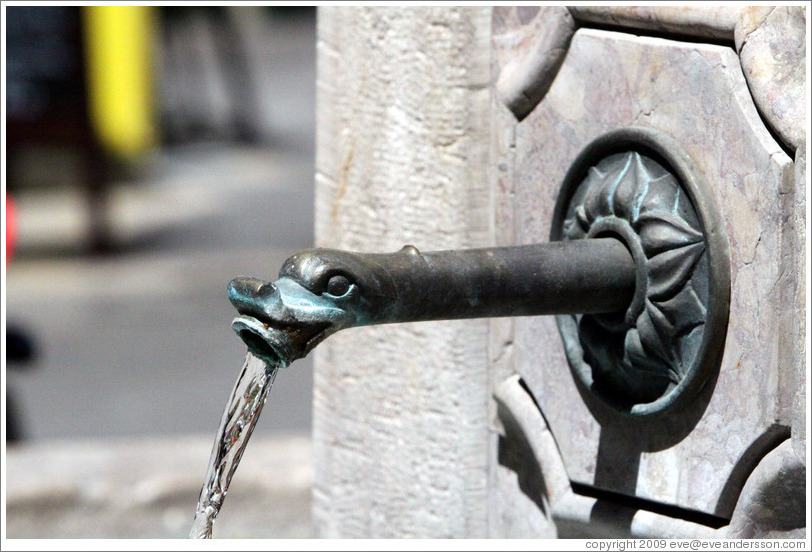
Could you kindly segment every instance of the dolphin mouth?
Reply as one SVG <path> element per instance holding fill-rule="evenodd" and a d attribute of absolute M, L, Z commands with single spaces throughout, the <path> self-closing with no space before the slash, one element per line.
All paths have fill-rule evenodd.
<path fill-rule="evenodd" d="M 326 322 L 290 323 L 284 323 L 271 320 L 266 322 L 247 314 L 243 314 L 232 320 L 232 328 L 244 343 L 250 352 L 268 364 L 286 366 L 295 360 L 303 357 L 327 335 L 331 324 Z"/>

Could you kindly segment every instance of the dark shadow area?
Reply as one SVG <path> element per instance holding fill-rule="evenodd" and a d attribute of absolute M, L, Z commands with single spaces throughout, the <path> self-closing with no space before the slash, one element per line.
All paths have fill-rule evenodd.
<path fill-rule="evenodd" d="M 544 515 L 548 516 L 547 506 L 542 498 L 548 496 L 547 488 L 542 473 L 541 468 L 535 460 L 535 456 L 526 441 L 512 435 L 507 438 L 499 436 L 498 445 L 498 460 L 499 464 L 515 472 L 520 490 L 535 503 Z"/>
<path fill-rule="evenodd" d="M 684 520 L 714 528 L 719 528 L 729 524 L 729 519 L 697 511 L 664 504 L 657 502 L 637 497 L 633 497 L 574 482 L 572 484 L 573 491 L 577 494 L 598 499 L 593 512 L 596 517 L 595 521 L 604 518 L 619 506 L 630 509 L 629 513 L 625 514 L 628 518 L 628 526 L 630 529 L 634 513 L 638 510 L 644 510 L 670 517 Z"/>

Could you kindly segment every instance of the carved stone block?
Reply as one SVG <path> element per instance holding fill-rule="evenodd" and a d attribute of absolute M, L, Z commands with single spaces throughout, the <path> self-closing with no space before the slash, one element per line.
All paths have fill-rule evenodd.
<path fill-rule="evenodd" d="M 784 363 L 786 345 L 780 340 L 781 292 L 788 283 L 782 276 L 788 229 L 780 198 L 793 184 L 793 161 L 778 145 L 758 115 L 733 48 L 680 42 L 583 28 L 575 33 L 566 57 L 547 94 L 530 114 L 515 126 L 515 185 L 512 200 L 498 199 L 513 208 L 503 220 L 502 235 L 515 235 L 517 244 L 548 239 L 557 196 L 568 169 L 590 142 L 609 131 L 639 126 L 669 136 L 689 158 L 705 183 L 721 216 L 721 228 L 730 246 L 730 312 L 723 357 L 717 371 L 693 400 L 660 418 L 643 420 L 620 415 L 610 405 L 589 398 L 575 384 L 554 320 L 524 318 L 515 322 L 514 365 L 538 399 L 563 456 L 572 481 L 730 519 L 743 483 L 759 458 L 788 435 L 791 421 L 779 407 L 783 379 L 794 376 L 796 366 Z"/>

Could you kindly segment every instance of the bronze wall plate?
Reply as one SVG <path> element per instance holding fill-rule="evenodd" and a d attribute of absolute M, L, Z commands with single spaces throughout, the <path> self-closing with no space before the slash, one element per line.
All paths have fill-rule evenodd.
<path fill-rule="evenodd" d="M 718 369 L 726 335 L 730 295 L 730 265 L 727 242 L 712 196 L 698 169 L 675 141 L 662 133 L 635 127 L 617 130 L 597 138 L 577 157 L 566 176 L 557 201 L 551 233 L 552 242 L 614 236 L 624 242 L 634 258 L 636 269 L 636 290 L 628 310 L 609 314 L 558 315 L 557 320 L 571 370 L 580 386 L 621 413 L 636 416 L 651 416 L 674 410 L 692 399 Z"/>

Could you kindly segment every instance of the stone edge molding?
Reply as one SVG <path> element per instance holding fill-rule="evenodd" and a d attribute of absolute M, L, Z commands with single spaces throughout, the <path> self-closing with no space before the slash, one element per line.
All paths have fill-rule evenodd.
<path fill-rule="evenodd" d="M 555 522 L 559 538 L 578 534 L 584 527 L 597 528 L 610 538 L 696 538 L 715 539 L 738 538 L 805 538 L 805 495 L 803 488 L 806 477 L 806 464 L 794 451 L 788 439 L 781 442 L 761 459 L 748 478 L 729 524 L 716 529 L 697 523 L 626 505 L 616 505 L 596 517 L 598 499 L 574 493 L 555 439 L 546 423 L 544 414 L 517 374 L 495 386 L 494 399 L 497 405 L 497 432 L 508 442 L 517 447 L 514 461 L 527 463 L 517 473 L 535 474 L 536 480 L 519 482 L 525 492 L 539 495 L 530 498 L 544 505 L 545 516 Z"/>
<path fill-rule="evenodd" d="M 546 422 L 542 411 L 517 375 L 512 375 L 496 386 L 493 396 L 497 406 L 497 432 L 504 438 L 504 442 L 513 444 L 519 448 L 513 456 L 529 464 L 518 469 L 516 473 L 535 474 L 537 481 L 519 482 L 525 491 L 540 495 L 529 498 L 544 505 L 546 517 L 554 521 L 559 538 L 578 537 L 585 526 L 600 531 L 603 536 L 614 538 L 726 538 L 728 527 L 716 529 L 697 523 L 626 505 L 613 505 L 611 512 L 604 512 L 597 520 L 595 513 L 601 503 L 598 499 L 575 493 L 570 482 L 564 462 L 555 439 Z"/>
<path fill-rule="evenodd" d="M 766 123 L 792 151 L 803 145 L 806 135 L 807 95 L 804 66 L 806 54 L 806 8 L 802 6 L 631 7 L 627 6 L 601 7 L 541 7 L 533 14 L 517 11 L 517 26 L 502 33 L 494 32 L 497 49 L 513 49 L 513 57 L 503 63 L 496 86 L 498 96 L 519 121 L 525 118 L 543 98 L 564 60 L 572 37 L 579 26 L 606 25 L 633 30 L 641 30 L 711 40 L 733 42 L 753 99 Z M 497 15 L 510 20 L 505 12 L 513 8 L 497 8 Z"/>

